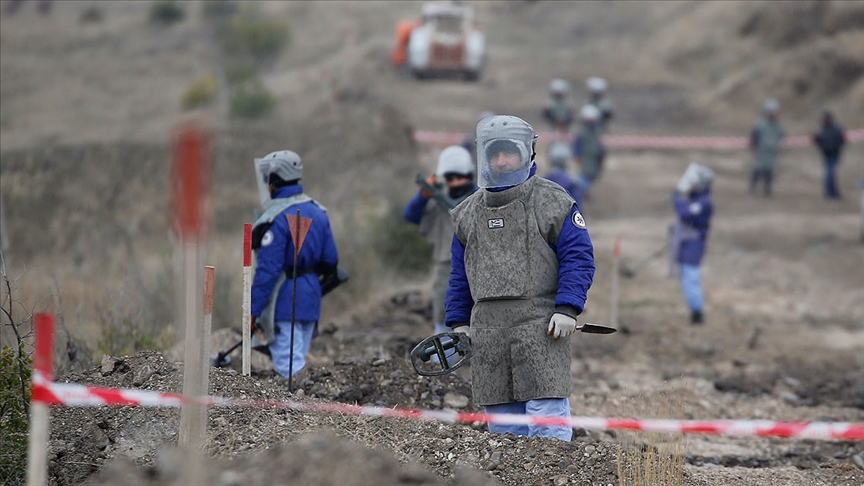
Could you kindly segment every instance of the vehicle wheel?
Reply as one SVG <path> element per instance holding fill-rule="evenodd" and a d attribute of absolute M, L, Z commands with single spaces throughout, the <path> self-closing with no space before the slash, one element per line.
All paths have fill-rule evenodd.
<path fill-rule="evenodd" d="M 475 82 L 479 80 L 480 78 L 481 72 L 479 71 L 465 71 L 463 76 L 466 81 L 470 81 Z"/>

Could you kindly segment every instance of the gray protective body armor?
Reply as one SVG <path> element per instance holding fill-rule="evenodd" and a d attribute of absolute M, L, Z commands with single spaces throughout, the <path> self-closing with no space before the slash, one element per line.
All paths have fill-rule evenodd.
<path fill-rule="evenodd" d="M 489 405 L 534 399 L 569 397 L 571 390 L 571 355 L 569 338 L 556 340 L 546 334 L 558 290 L 558 259 L 548 243 L 556 244 L 560 230 L 569 217 L 574 201 L 559 185 L 538 177 L 532 177 L 520 185 L 500 192 L 478 191 L 452 211 L 456 234 L 465 247 L 464 264 L 474 303 L 471 316 L 472 367 L 472 389 L 475 402 L 480 405 Z"/>
<path fill-rule="evenodd" d="M 773 123 L 765 119 L 761 119 L 757 123 L 754 129 L 758 134 L 758 142 L 755 148 L 755 169 L 772 170 L 774 167 L 776 158 L 780 150 L 785 133 L 782 125 L 778 122 Z"/>
<path fill-rule="evenodd" d="M 451 268 L 451 257 L 450 248 L 453 236 L 453 226 L 450 214 L 437 203 L 433 198 L 427 202 L 420 224 L 420 230 L 426 237 L 433 247 L 433 260 L 434 264 L 432 290 L 433 322 L 442 324 L 445 322 L 445 301 Z"/>
<path fill-rule="evenodd" d="M 288 277 L 285 272 L 281 272 L 267 303 L 258 320 L 258 324 L 264 332 L 264 341 L 262 342 L 257 335 L 253 334 L 251 343 L 251 347 L 267 346 L 275 340 L 275 305 L 280 289 L 284 282 Z M 253 231 L 259 226 L 263 224 L 269 225 L 283 212 L 292 206 L 307 202 L 313 202 L 325 211 L 327 210 L 307 195 L 301 193 L 287 198 L 279 198 L 271 200 L 266 210 L 258 217 L 253 225 Z M 254 259 L 252 268 L 257 267 L 257 250 L 253 254 Z"/>

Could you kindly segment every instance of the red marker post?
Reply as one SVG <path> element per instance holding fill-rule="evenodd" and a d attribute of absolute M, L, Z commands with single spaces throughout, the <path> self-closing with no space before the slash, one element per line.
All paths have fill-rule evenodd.
<path fill-rule="evenodd" d="M 293 357 L 295 328 L 297 270 L 299 254 L 313 220 L 310 218 L 301 217 L 299 208 L 296 212 L 296 216 L 286 215 L 292 240 L 294 247 L 293 272 L 292 279 L 292 302 L 290 343 L 289 366 L 289 378 L 288 391 L 293 392 L 292 380 L 293 374 Z"/>
<path fill-rule="evenodd" d="M 201 396 L 207 394 L 202 378 L 207 357 L 201 318 L 202 306 L 202 294 L 200 271 L 202 266 L 199 246 L 204 234 L 206 200 L 209 190 L 209 166 L 207 137 L 203 131 L 191 124 L 181 128 L 174 141 L 172 163 L 172 188 L 174 219 L 174 229 L 182 245 L 183 257 L 183 284 L 178 292 L 178 301 L 183 303 L 183 318 L 185 326 L 178 322 L 178 335 L 185 335 L 183 394 L 189 396 Z M 194 403 L 182 405 L 178 443 L 182 447 L 197 447 L 202 444 L 206 430 L 206 408 Z"/>
<path fill-rule="evenodd" d="M 52 381 L 53 341 L 54 315 L 47 313 L 38 313 L 34 315 L 35 327 L 35 351 L 31 381 L 31 393 L 28 456 L 28 467 L 27 482 L 28 486 L 42 486 L 47 484 L 47 446 L 49 437 L 50 421 L 50 412 L 48 403 L 43 397 L 41 385 Z"/>
<path fill-rule="evenodd" d="M 242 375 L 247 376 L 251 376 L 251 333 L 252 329 L 251 310 L 252 258 L 251 246 L 252 224 L 244 224 L 243 268 L 243 284 L 242 307 L 241 325 L 242 335 Z"/>

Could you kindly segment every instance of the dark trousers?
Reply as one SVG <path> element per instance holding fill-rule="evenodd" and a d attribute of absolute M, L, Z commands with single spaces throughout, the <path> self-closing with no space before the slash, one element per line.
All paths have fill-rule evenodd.
<path fill-rule="evenodd" d="M 767 197 L 771 196 L 771 185 L 773 177 L 773 169 L 755 168 L 751 177 L 749 189 L 751 194 L 755 194 L 757 186 L 760 180 L 763 181 L 764 187 L 764 195 Z"/>
<path fill-rule="evenodd" d="M 840 198 L 840 194 L 836 182 L 836 168 L 839 163 L 839 156 L 825 156 L 825 166 L 824 189 L 824 197 L 827 199 L 833 199 Z"/>

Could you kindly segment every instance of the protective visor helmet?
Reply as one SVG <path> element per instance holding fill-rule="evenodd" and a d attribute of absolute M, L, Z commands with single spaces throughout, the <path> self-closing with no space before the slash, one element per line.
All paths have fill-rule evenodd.
<path fill-rule="evenodd" d="M 597 77 L 589 77 L 586 81 L 586 86 L 589 91 L 593 93 L 604 93 L 607 88 L 607 83 L 605 79 Z"/>
<path fill-rule="evenodd" d="M 473 161 L 470 152 L 462 146 L 456 145 L 445 148 L 439 155 L 436 175 L 439 180 L 443 179 L 447 174 L 457 174 L 472 179 L 475 171 Z"/>
<path fill-rule="evenodd" d="M 553 167 L 560 169 L 565 169 L 572 156 L 570 148 L 566 142 L 556 141 L 549 144 L 548 153 L 549 164 Z"/>
<path fill-rule="evenodd" d="M 485 188 L 507 187 L 520 184 L 529 178 L 535 155 L 535 146 L 537 135 L 532 126 L 520 118 L 509 115 L 497 115 L 482 119 L 478 123 L 476 129 L 476 136 L 478 175 L 478 187 Z"/>
<path fill-rule="evenodd" d="M 598 108 L 594 105 L 590 104 L 586 104 L 581 108 L 580 113 L 580 118 L 584 121 L 593 121 L 595 122 L 599 120 L 601 114 Z"/>
<path fill-rule="evenodd" d="M 569 91 L 569 84 L 566 80 L 555 78 L 550 83 L 550 93 L 562 96 L 565 96 Z"/>
<path fill-rule="evenodd" d="M 769 98 L 764 102 L 763 107 L 763 112 L 767 114 L 774 114 L 778 113 L 780 108 L 779 103 L 775 98 Z"/>
<path fill-rule="evenodd" d="M 688 194 L 695 191 L 703 191 L 708 189 L 714 177 L 714 172 L 706 166 L 696 163 L 690 163 L 676 186 L 676 190 L 682 194 Z"/>
<path fill-rule="evenodd" d="M 288 150 L 283 150 L 270 153 L 263 158 L 264 161 L 269 161 L 269 183 L 275 182 L 275 176 L 285 182 L 301 179 L 302 177 L 303 166 L 300 156 L 295 152 Z"/>

